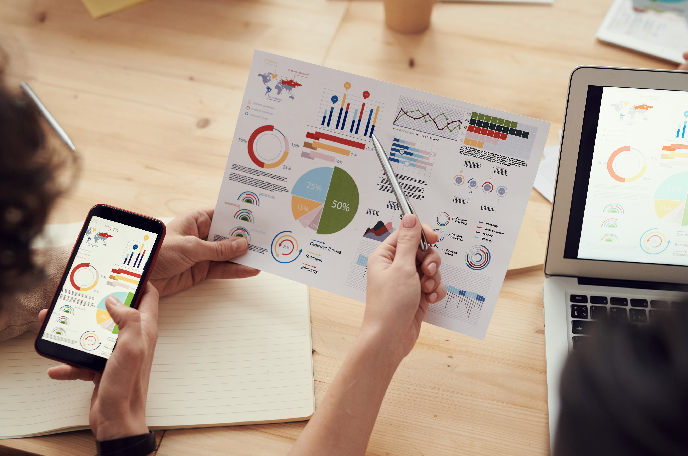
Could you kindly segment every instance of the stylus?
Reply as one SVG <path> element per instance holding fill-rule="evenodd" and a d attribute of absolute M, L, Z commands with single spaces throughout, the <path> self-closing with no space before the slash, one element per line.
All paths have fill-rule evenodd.
<path fill-rule="evenodd" d="M 72 151 L 76 151 L 75 146 L 67 134 L 36 95 L 26 82 L 22 81 L 20 84 L 21 88 L 26 96 L 31 100 L 43 116 L 61 139 Z"/>
<path fill-rule="evenodd" d="M 387 178 L 394 191 L 395 196 L 399 205 L 401 208 L 403 215 L 411 214 L 416 215 L 415 211 L 402 190 L 392 168 L 388 158 L 383 148 L 374 134 L 371 134 L 373 144 L 379 160 Z M 422 251 L 426 251 L 428 247 L 427 241 L 423 230 L 421 230 L 421 237 L 420 248 Z"/>

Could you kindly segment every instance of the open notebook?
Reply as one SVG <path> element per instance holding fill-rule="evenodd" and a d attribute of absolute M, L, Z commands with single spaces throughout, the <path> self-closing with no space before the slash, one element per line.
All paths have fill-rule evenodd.
<path fill-rule="evenodd" d="M 308 290 L 306 286 L 262 272 L 256 278 L 208 281 L 176 295 L 161 299 L 159 315 L 159 336 L 152 372 L 147 405 L 147 423 L 153 429 L 161 429 L 306 420 L 314 413 L 315 404 Z M 21 437 L 87 428 L 90 397 L 93 389 L 93 383 L 51 381 L 45 371 L 56 363 L 36 355 L 33 346 L 35 334 L 27 333 L 19 337 L 0 344 L 0 438 Z M 82 224 L 48 226 L 46 238 L 41 243 L 47 247 L 74 243 Z"/>

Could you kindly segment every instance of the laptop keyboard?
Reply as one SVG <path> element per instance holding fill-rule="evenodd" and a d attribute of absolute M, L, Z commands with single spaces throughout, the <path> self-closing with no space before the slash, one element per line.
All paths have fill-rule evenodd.
<path fill-rule="evenodd" d="M 587 336 L 593 332 L 601 322 L 608 319 L 627 322 L 640 325 L 651 323 L 655 320 L 664 312 L 681 309 L 688 309 L 688 302 L 630 298 L 619 296 L 605 296 L 581 294 L 570 294 L 569 298 L 572 329 L 573 349 L 580 349 L 587 341 Z"/>

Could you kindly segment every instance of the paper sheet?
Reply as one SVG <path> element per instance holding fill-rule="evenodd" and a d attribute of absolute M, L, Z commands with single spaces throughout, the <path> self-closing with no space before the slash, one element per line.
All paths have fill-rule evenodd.
<path fill-rule="evenodd" d="M 224 280 L 207 281 L 181 293 L 161 299 L 159 310 L 159 336 L 151 377 L 147 408 L 147 424 L 153 428 L 171 428 L 301 420 L 311 416 L 315 409 L 309 308 L 307 287 L 273 275 L 262 273 L 256 277 L 234 281 Z M 58 382 L 49 379 L 45 371 L 57 363 L 39 356 L 33 348 L 34 333 L 25 334 L 0 344 L 0 438 L 36 435 L 88 427 L 88 413 L 93 384 L 85 382 Z M 82 223 L 48 226 L 36 247 L 57 246 L 74 243 Z"/>
<path fill-rule="evenodd" d="M 270 54 L 256 50 L 210 232 L 211 240 L 243 235 L 250 240 L 250 250 L 238 262 L 364 302 L 367 258 L 398 224 L 401 214 L 372 147 L 370 136 L 374 132 L 389 155 L 400 182 L 422 220 L 432 225 L 441 239 L 436 246 L 443 258 L 442 272 L 449 294 L 444 301 L 431 305 L 425 321 L 479 338 L 484 336 L 507 269 L 549 129 L 548 123 L 454 100 Z"/>
<path fill-rule="evenodd" d="M 604 19 L 597 32 L 597 38 L 604 41 L 681 64 L 685 62 L 682 56 L 684 52 L 688 51 L 688 23 L 681 17 L 676 15 L 651 11 L 639 12 L 634 10 L 632 0 L 615 0 Z"/>
<path fill-rule="evenodd" d="M 82 0 L 82 1 L 94 19 L 113 13 L 142 2 L 146 0 Z"/>

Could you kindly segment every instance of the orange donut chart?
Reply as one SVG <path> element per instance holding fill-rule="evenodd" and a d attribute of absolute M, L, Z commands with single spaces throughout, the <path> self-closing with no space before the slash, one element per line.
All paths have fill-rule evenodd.
<path fill-rule="evenodd" d="M 625 146 L 620 148 L 619 148 L 612 153 L 607 163 L 607 169 L 610 176 L 615 180 L 623 183 L 632 182 L 641 178 L 644 174 L 647 168 L 646 162 L 644 157 L 641 153 L 634 149 L 629 146 Z M 639 172 L 635 175 L 630 177 L 623 177 L 616 173 L 613 168 L 613 164 L 615 159 L 622 153 L 634 153 L 638 155 L 642 158 L 643 163 L 642 167 Z"/>

